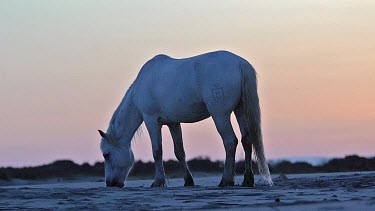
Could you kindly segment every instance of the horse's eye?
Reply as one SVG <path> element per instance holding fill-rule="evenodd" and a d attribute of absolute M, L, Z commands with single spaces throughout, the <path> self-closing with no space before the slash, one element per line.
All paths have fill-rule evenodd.
<path fill-rule="evenodd" d="M 107 160 L 109 158 L 109 154 L 107 153 L 108 154 L 103 154 L 104 159 Z"/>

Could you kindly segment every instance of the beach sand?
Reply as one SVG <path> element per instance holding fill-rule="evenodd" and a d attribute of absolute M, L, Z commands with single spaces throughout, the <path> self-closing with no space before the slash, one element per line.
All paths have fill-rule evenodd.
<path fill-rule="evenodd" d="M 173 210 L 180 209 L 235 209 L 254 208 L 264 210 L 351 210 L 355 209 L 366 210 L 375 210 L 375 172 L 352 172 L 348 173 L 311 174 L 287 175 L 273 175 L 275 186 L 270 187 L 257 175 L 255 188 L 243 188 L 239 186 L 224 188 L 216 187 L 220 180 L 220 175 L 195 178 L 196 187 L 183 187 L 183 179 L 169 179 L 165 188 L 149 188 L 153 180 L 128 180 L 124 188 L 104 188 L 104 182 L 88 182 L 78 181 L 50 183 L 46 184 L 0 186 L 0 210 L 5 210 L 21 208 L 26 209 L 36 209 L 40 208 L 49 209 L 97 210 L 108 209 L 143 209 L 162 210 L 169 209 Z M 242 183 L 242 176 L 236 176 L 236 183 Z"/>

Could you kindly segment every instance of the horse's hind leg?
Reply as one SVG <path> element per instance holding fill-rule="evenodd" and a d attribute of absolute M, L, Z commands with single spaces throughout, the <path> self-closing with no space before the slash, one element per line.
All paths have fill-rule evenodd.
<path fill-rule="evenodd" d="M 241 140 L 243 148 L 245 152 L 245 166 L 244 179 L 242 185 L 244 187 L 254 187 L 254 175 L 252 169 L 252 163 L 251 159 L 252 151 L 252 146 L 251 141 L 249 138 L 249 132 L 246 123 L 245 114 L 244 112 L 242 102 L 234 111 L 239 125 L 242 137 Z"/>
<path fill-rule="evenodd" d="M 173 139 L 175 156 L 179 161 L 181 163 L 184 170 L 184 182 L 185 180 L 184 186 L 194 186 L 194 181 L 190 171 L 187 164 L 183 144 L 182 134 L 181 127 L 180 123 L 175 123 L 173 124 L 169 124 L 168 126 L 170 130 L 171 135 Z"/>
<path fill-rule="evenodd" d="M 235 158 L 235 154 L 238 141 L 233 130 L 230 119 L 230 114 L 224 114 L 222 115 L 214 115 L 212 116 L 215 123 L 215 125 L 223 141 L 226 153 L 226 157 L 223 176 L 221 181 L 219 185 L 219 187 L 230 186 L 234 186 L 234 180 Z"/>

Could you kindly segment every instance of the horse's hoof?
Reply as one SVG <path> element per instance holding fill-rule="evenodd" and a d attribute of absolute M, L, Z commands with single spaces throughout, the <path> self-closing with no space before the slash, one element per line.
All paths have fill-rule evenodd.
<path fill-rule="evenodd" d="M 254 182 L 244 181 L 243 180 L 242 187 L 255 187 Z"/>
<path fill-rule="evenodd" d="M 245 172 L 244 177 L 243 184 L 242 182 L 242 187 L 255 187 L 254 182 L 254 176 L 252 172 Z"/>
<path fill-rule="evenodd" d="M 194 181 L 191 175 L 190 175 L 184 179 L 185 181 L 184 186 L 187 187 L 195 186 Z"/>
<path fill-rule="evenodd" d="M 233 180 L 231 181 L 227 181 L 223 179 L 222 179 L 218 186 L 219 187 L 223 187 L 234 186 L 234 181 Z"/>
<path fill-rule="evenodd" d="M 166 187 L 165 180 L 155 180 L 151 185 L 150 187 Z"/>

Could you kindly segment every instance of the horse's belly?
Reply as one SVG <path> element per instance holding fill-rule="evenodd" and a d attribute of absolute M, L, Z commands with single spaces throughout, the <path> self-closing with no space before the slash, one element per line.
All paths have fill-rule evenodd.
<path fill-rule="evenodd" d="M 161 112 L 160 115 L 159 121 L 164 124 L 173 123 L 191 123 L 200 121 L 210 117 L 210 113 L 208 111 L 206 105 L 202 102 L 198 102 L 200 103 L 191 103 L 183 105 L 181 104 L 174 107 L 174 109 L 167 109 Z"/>

